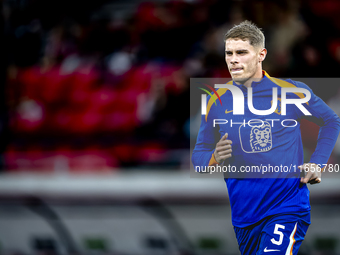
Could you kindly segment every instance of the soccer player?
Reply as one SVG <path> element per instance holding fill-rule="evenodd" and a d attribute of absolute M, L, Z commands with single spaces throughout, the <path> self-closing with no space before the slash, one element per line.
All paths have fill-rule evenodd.
<path fill-rule="evenodd" d="M 265 38 L 261 30 L 251 22 L 245 21 L 230 29 L 225 36 L 225 60 L 233 80 L 224 87 L 218 89 L 217 93 L 223 104 L 212 104 L 217 95 L 209 98 L 206 108 L 206 114 L 202 116 L 201 125 L 192 157 L 193 166 L 234 166 L 238 172 L 251 167 L 268 171 L 277 169 L 264 178 L 253 173 L 243 173 L 235 178 L 230 175 L 225 180 L 228 190 L 232 213 L 232 222 L 241 253 L 246 255 L 273 254 L 297 254 L 310 223 L 310 209 L 308 184 L 321 183 L 321 166 L 327 163 L 339 134 L 340 126 L 339 117 L 305 84 L 297 81 L 274 78 L 262 70 L 262 63 L 265 59 L 267 52 L 264 45 Z M 309 163 L 303 163 L 303 150 L 300 127 L 301 118 L 309 119 L 320 126 L 317 145 Z M 304 176 L 300 178 L 300 172 L 305 172 Z"/>

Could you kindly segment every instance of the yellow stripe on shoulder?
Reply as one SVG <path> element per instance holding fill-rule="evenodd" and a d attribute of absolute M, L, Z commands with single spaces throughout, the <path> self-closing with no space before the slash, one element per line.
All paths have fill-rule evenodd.
<path fill-rule="evenodd" d="M 283 88 L 290 87 L 297 88 L 297 86 L 293 84 L 283 80 L 276 78 L 271 77 L 266 73 L 264 74 L 273 82 L 279 86 Z M 293 92 L 295 94 L 302 99 L 306 97 L 305 96 L 303 93 Z M 307 104 L 308 105 L 309 105 L 308 101 Z"/>
<path fill-rule="evenodd" d="M 207 120 L 207 118 L 211 108 L 213 104 L 218 98 L 216 94 L 212 94 L 214 95 L 209 99 L 207 106 L 206 114 L 205 119 L 206 122 Z M 217 90 L 216 91 L 219 96 L 220 97 L 228 91 L 230 89 L 223 88 L 221 88 Z M 232 84 L 232 80 L 227 83 L 228 84 Z"/>

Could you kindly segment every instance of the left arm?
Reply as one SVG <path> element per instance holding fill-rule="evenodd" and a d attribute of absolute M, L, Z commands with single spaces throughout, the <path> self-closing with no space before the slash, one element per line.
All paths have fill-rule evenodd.
<path fill-rule="evenodd" d="M 321 99 L 315 95 L 309 87 L 302 83 L 298 83 L 299 87 L 307 88 L 311 93 L 311 98 L 307 104 L 303 104 L 306 108 L 313 116 L 304 116 L 304 118 L 313 122 L 320 126 L 316 149 L 312 155 L 309 163 L 306 163 L 298 167 L 302 170 L 306 170 L 306 176 L 300 179 L 302 183 L 309 183 L 313 184 L 321 182 L 321 170 L 320 166 L 326 165 L 334 147 L 339 134 L 340 128 L 340 119 L 330 107 Z"/>

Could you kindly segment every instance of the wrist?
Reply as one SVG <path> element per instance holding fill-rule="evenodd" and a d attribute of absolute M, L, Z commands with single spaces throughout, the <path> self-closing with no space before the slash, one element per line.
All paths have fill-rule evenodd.
<path fill-rule="evenodd" d="M 218 165 L 219 164 L 216 159 L 215 157 L 215 153 L 212 153 L 212 154 L 211 158 L 209 162 L 209 166 L 216 165 Z"/>

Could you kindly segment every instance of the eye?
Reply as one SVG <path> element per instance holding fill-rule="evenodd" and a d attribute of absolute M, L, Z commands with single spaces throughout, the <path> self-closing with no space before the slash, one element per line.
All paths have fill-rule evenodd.
<path fill-rule="evenodd" d="M 229 52 L 226 52 L 227 57 L 228 56 L 231 56 L 232 54 L 232 53 L 228 51 Z"/>
<path fill-rule="evenodd" d="M 244 55 L 248 52 L 246 51 L 238 51 L 237 54 L 242 55 Z"/>

